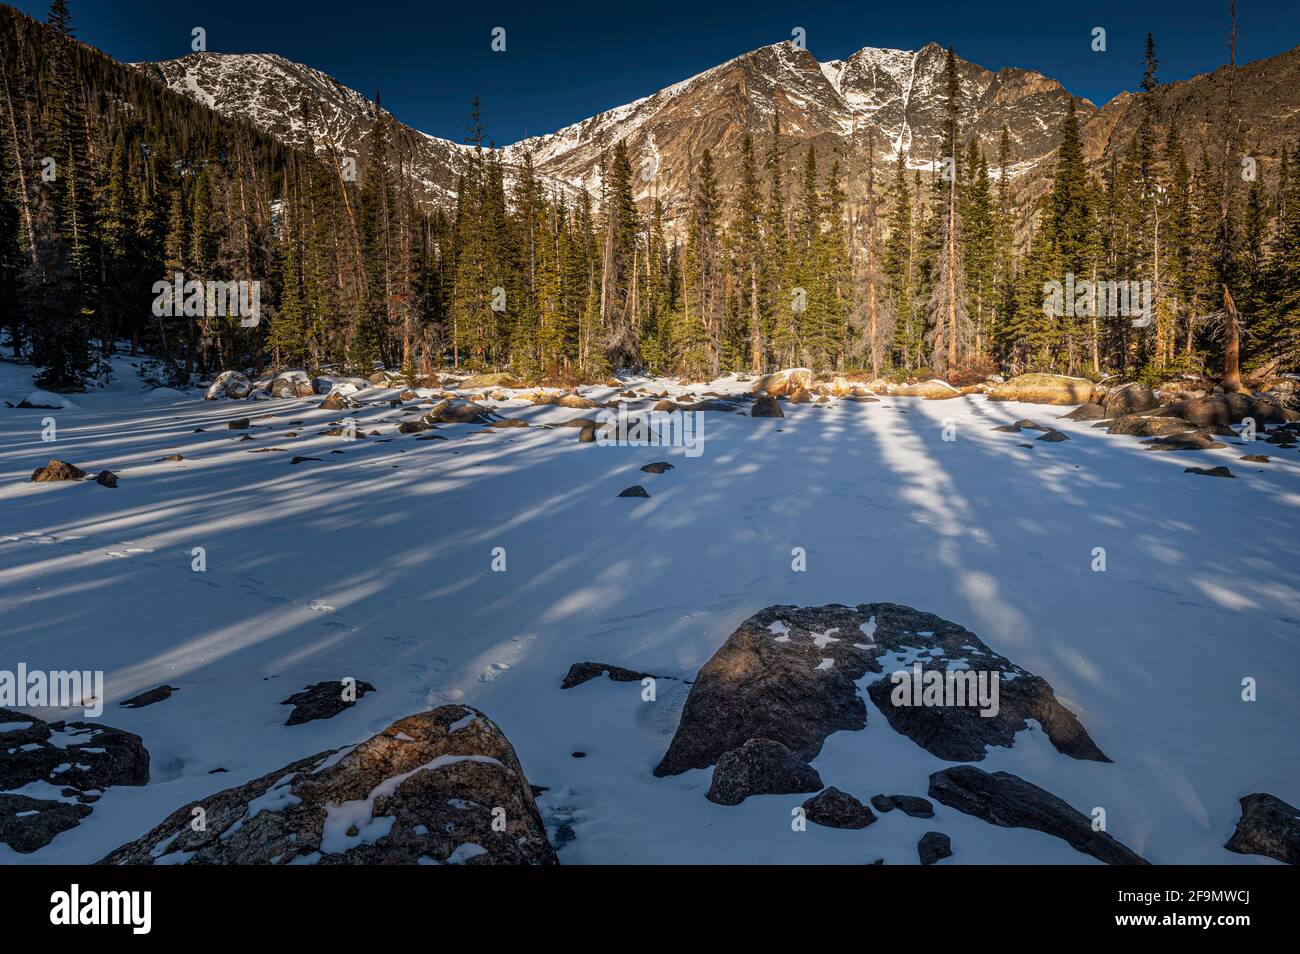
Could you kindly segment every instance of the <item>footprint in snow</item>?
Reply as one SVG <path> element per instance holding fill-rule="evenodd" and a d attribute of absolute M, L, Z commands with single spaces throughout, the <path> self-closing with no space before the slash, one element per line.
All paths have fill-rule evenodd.
<path fill-rule="evenodd" d="M 686 684 L 660 678 L 656 683 L 656 701 L 652 703 L 639 703 L 635 710 L 635 720 L 638 731 L 651 738 L 656 739 L 668 738 L 676 731 L 690 687 Z M 635 689 L 640 693 L 640 685 L 636 684 Z"/>
<path fill-rule="evenodd" d="M 501 662 L 495 662 L 486 667 L 480 675 L 479 680 L 482 682 L 491 682 L 496 680 L 499 676 L 510 668 L 509 664 Z"/>

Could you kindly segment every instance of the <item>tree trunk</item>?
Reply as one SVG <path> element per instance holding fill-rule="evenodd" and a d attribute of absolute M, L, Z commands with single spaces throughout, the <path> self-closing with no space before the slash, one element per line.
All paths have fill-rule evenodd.
<path fill-rule="evenodd" d="M 1224 347 L 1224 368 L 1222 384 L 1225 391 L 1231 393 L 1243 390 L 1239 364 L 1240 344 L 1239 314 L 1228 286 L 1223 284 L 1223 301 L 1225 310 Z"/>

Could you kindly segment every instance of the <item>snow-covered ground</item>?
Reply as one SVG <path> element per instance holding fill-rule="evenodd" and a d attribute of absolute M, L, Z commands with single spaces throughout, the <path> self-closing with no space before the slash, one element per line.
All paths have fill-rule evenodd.
<path fill-rule="evenodd" d="M 1256 444 L 1195 453 L 1148 453 L 1138 441 L 1056 418 L 1066 409 L 963 398 L 785 406 L 785 420 L 707 412 L 704 452 L 579 444 L 576 429 L 441 427 L 445 442 L 394 433 L 401 414 L 380 402 L 353 413 L 368 440 L 317 436 L 339 413 L 315 409 L 320 399 L 203 402 L 196 394 L 144 391 L 121 360 L 118 384 L 58 410 L 0 409 L 0 668 L 106 670 L 105 722 L 139 734 L 153 757 L 149 786 L 110 788 L 83 823 L 31 856 L 0 846 L 0 862 L 90 862 L 148 830 L 179 805 L 264 774 L 310 753 L 362 740 L 402 716 L 452 700 L 483 708 L 508 734 L 532 783 L 562 862 L 916 862 L 916 840 L 928 829 L 951 834 L 954 856 L 944 862 L 1094 863 L 1058 839 L 1034 831 L 998 828 L 938 804 L 933 820 L 888 813 L 866 830 L 792 829 L 790 811 L 808 796 L 756 796 L 733 808 L 705 800 L 712 770 L 654 779 L 689 687 L 660 678 L 657 702 L 641 702 L 641 685 L 600 679 L 561 691 L 569 664 L 588 659 L 689 680 L 741 621 L 767 605 L 896 601 L 959 622 L 1019 665 L 1046 678 L 1114 764 L 1073 760 L 1057 753 L 1036 727 L 978 765 L 1017 773 L 1087 812 L 1104 806 L 1112 835 L 1154 863 L 1273 863 L 1222 849 L 1240 815 L 1238 797 L 1260 791 L 1300 804 L 1300 453 Z M 928 775 L 947 764 L 891 729 L 869 699 L 867 729 L 833 734 L 814 763 L 825 781 L 864 800 L 879 792 L 925 795 Z M 307 684 L 350 675 L 378 688 L 336 718 L 288 727 L 283 699 Z M 119 487 L 27 481 L 51 457 L 119 475 Z M 596 413 L 513 401 L 498 410 L 537 425 Z M 1072 439 L 1052 445 L 990 428 L 1026 417 L 1057 426 Z M 0 397 L 16 404 L 31 391 L 30 369 L 0 362 Z M 116 703 L 165 682 L 180 689 L 168 701 L 133 711 Z M 1230 465 L 1235 481 L 1183 474 L 1185 466 Z M 1241 701 L 1242 678 L 1258 680 L 1258 702 Z M 677 466 L 659 476 L 638 469 L 661 458 Z M 225 430 L 228 419 L 255 417 L 249 432 Z M 650 499 L 617 498 L 632 483 L 646 487 Z M 44 417 L 56 419 L 58 441 L 42 442 Z M 792 571 L 792 548 L 806 549 L 807 571 Z M 206 572 L 192 571 L 193 547 L 206 550 Z M 748 385 L 727 379 L 703 390 L 743 391 Z M 1266 466 L 1238 460 L 1250 452 L 1275 454 Z M 1094 547 L 1106 548 L 1106 572 L 1093 572 Z M 506 572 L 492 570 L 496 547 L 506 548 Z M 29 786 L 28 795 L 58 797 L 50 786 Z"/>

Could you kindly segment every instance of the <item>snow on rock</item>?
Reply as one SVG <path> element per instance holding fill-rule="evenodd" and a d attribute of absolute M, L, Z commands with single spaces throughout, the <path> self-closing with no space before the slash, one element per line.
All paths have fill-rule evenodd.
<path fill-rule="evenodd" d="M 810 608 L 773 605 L 744 622 L 700 671 L 687 700 L 677 733 L 654 774 L 664 776 L 705 767 L 752 738 L 781 741 L 802 759 L 816 758 L 826 737 L 837 730 L 859 730 L 866 726 L 866 710 L 856 682 L 869 673 L 884 673 L 865 690 L 891 726 L 940 758 L 964 761 L 982 760 L 989 745 L 1009 747 L 1031 718 L 1040 724 L 1057 750 L 1074 758 L 1108 761 L 1073 714 L 1058 703 L 1048 682 L 1019 668 L 959 625 L 908 607 L 881 603 L 852 608 L 834 605 Z M 973 682 L 959 705 L 923 701 L 920 688 L 898 702 L 894 673 L 914 661 L 924 672 L 945 674 L 968 668 L 999 684 L 994 706 L 979 704 Z M 827 638 L 835 630 L 856 631 L 874 619 L 874 642 L 868 646 Z M 771 639 L 771 624 L 779 620 L 788 627 L 793 637 L 784 643 Z"/>
<path fill-rule="evenodd" d="M 184 863 L 283 864 L 416 864 L 423 858 L 450 863 L 499 864 L 555 864 L 529 784 L 512 746 L 496 725 L 482 713 L 459 705 L 448 705 L 399 720 L 322 769 L 334 753 L 328 752 L 302 759 L 245 784 L 216 793 L 176 810 L 148 834 L 109 853 L 104 864 L 155 864 L 166 853 L 184 852 Z M 196 807 L 206 814 L 205 830 L 196 832 L 191 825 Z"/>
<path fill-rule="evenodd" d="M 891 393 L 901 396 L 931 399 L 944 399 L 959 396 L 961 391 L 941 379 L 931 379 L 924 382 L 908 385 L 895 389 Z"/>
<path fill-rule="evenodd" d="M 753 384 L 752 391 L 756 394 L 765 394 L 775 397 L 788 396 L 800 390 L 807 390 L 811 388 L 815 379 L 814 373 L 809 368 L 790 368 L 762 376 Z"/>
<path fill-rule="evenodd" d="M 428 408 L 391 408 L 393 392 L 361 381 L 345 412 L 289 401 L 260 404 L 248 430 L 226 430 L 229 418 L 250 413 L 219 401 L 149 402 L 128 356 L 114 356 L 114 379 L 58 413 L 58 451 L 35 441 L 40 412 L 0 410 L 0 599 L 30 667 L 102 669 L 113 724 L 140 737 L 150 753 L 151 784 L 110 787 L 78 825 L 29 854 L 0 842 L 0 863 L 90 864 L 174 811 L 269 774 L 268 789 L 308 754 L 344 750 L 414 711 L 453 703 L 491 712 L 542 791 L 536 805 L 565 863 L 807 862 L 917 864 L 917 841 L 929 826 L 951 835 L 955 855 L 941 864 L 1091 862 L 1063 840 L 1034 829 L 1001 827 L 935 804 L 936 822 L 890 812 L 859 839 L 815 825 L 791 838 L 788 817 L 806 795 L 755 795 L 726 808 L 706 800 L 714 763 L 658 779 L 647 772 L 675 748 L 695 675 L 754 612 L 778 602 L 813 607 L 869 597 L 917 607 L 970 628 L 995 652 L 1043 679 L 1113 763 L 1063 757 L 1035 717 L 1010 745 L 986 744 L 980 767 L 1024 777 L 1084 811 L 1105 804 L 1111 834 L 1155 863 L 1240 864 L 1268 860 L 1224 849 L 1247 794 L 1265 792 L 1300 805 L 1300 764 L 1289 758 L 1300 713 L 1294 633 L 1300 614 L 1300 458 L 1275 444 L 1271 464 L 1244 469 L 1239 445 L 1158 454 L 1041 404 L 991 401 L 979 393 L 939 402 L 896 396 L 874 404 L 843 396 L 818 405 L 783 402 L 784 420 L 709 413 L 702 452 L 577 444 L 567 421 L 596 413 L 511 400 L 508 413 L 531 426 L 486 434 L 475 424 L 399 433 Z M 786 613 L 760 631 L 775 649 L 800 650 L 791 685 L 815 690 L 809 716 L 852 724 L 821 739 L 811 764 L 827 784 L 864 799 L 873 793 L 926 793 L 929 775 L 952 764 L 893 726 L 867 689 L 903 666 L 981 669 L 977 642 L 947 645 L 938 618 L 899 634 L 878 610 L 804 628 Z M 350 674 L 381 687 L 335 717 L 286 728 L 283 700 L 298 688 Z M 708 396 L 742 399 L 754 377 L 728 376 L 707 384 L 625 375 L 618 388 L 584 387 L 581 395 L 602 403 L 625 391 L 687 405 Z M 107 466 L 123 474 L 121 491 L 72 491 L 28 482 L 54 452 L 94 473 Z M 653 701 L 641 683 L 601 677 L 564 691 L 560 680 L 576 659 L 657 675 Z M 990 430 L 1023 419 L 1052 424 L 1071 440 L 1024 450 L 1023 436 Z M 0 392 L 12 404 L 34 389 L 31 366 L 0 359 Z M 1235 465 L 1237 480 L 1187 480 L 1185 465 Z M 184 689 L 145 709 L 116 705 L 166 684 Z M 635 503 L 614 496 L 636 479 L 657 480 L 653 498 Z M 320 436 L 347 414 L 369 441 Z M 9 795 L 56 802 L 62 788 L 42 781 Z M 195 847 L 178 837 L 154 862 L 181 863 Z M 838 678 L 859 705 L 828 706 L 826 693 Z M 1245 706 L 1235 688 L 1248 675 L 1259 682 L 1259 702 Z M 676 464 L 669 477 L 648 478 L 638 468 L 657 458 Z M 44 811 L 53 830 L 81 813 L 76 805 Z M 363 801 L 389 771 L 332 800 Z M 1235 416 L 1242 402 L 1222 400 L 1193 413 Z M 1019 675 L 1003 670 L 1000 702 L 1007 713 Z M 401 816 L 376 801 L 373 819 L 397 818 L 389 838 L 402 834 Z M 790 572 L 793 546 L 806 547 L 808 572 Z M 490 571 L 491 550 L 508 550 L 509 572 Z M 838 641 L 818 650 L 812 637 L 836 626 Z M 280 863 L 328 861 L 318 847 Z M 1091 570 L 1094 547 L 1107 549 L 1106 573 Z M 234 838 L 284 812 L 262 812 Z M 934 739 L 962 737 L 938 719 Z M 451 845 L 416 856 L 446 862 Z M 884 641 L 877 671 L 864 665 Z M 950 419 L 961 439 L 942 439 Z"/>
<path fill-rule="evenodd" d="M 268 389 L 272 397 L 281 398 L 308 397 L 315 393 L 312 381 L 305 371 L 298 370 L 291 370 L 278 373 L 271 382 Z"/>
<path fill-rule="evenodd" d="M 34 390 L 16 405 L 20 408 L 39 409 L 74 409 L 78 406 L 66 396 L 42 390 Z"/>
<path fill-rule="evenodd" d="M 205 395 L 205 400 L 216 400 L 221 398 L 242 399 L 249 397 L 253 390 L 253 383 L 248 376 L 237 370 L 228 370 L 220 373 L 209 387 Z"/>
<path fill-rule="evenodd" d="M 47 722 L 20 711 L 0 708 L 0 789 L 23 789 L 23 793 L 0 794 L 0 842 L 22 853 L 30 853 L 48 844 L 57 834 L 75 826 L 92 811 L 88 804 L 98 801 L 102 792 L 112 786 L 144 786 L 150 778 L 150 757 L 139 736 L 108 726 L 83 722 Z M 39 799 L 31 796 L 38 791 L 58 797 Z"/>
<path fill-rule="evenodd" d="M 989 400 L 1011 401 L 1057 405 L 1080 405 L 1091 401 L 1094 387 L 1087 379 L 1056 374 L 1030 373 L 1017 376 L 993 386 L 988 393 Z"/>

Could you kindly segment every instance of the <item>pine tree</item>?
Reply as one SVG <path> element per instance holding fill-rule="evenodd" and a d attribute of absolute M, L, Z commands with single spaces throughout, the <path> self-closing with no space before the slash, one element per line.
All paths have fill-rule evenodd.
<path fill-rule="evenodd" d="M 608 360 L 617 364 L 636 362 L 636 349 L 633 306 L 637 293 L 637 259 L 640 225 L 632 188 L 632 172 L 625 141 L 621 140 L 615 144 L 603 182 L 602 221 L 603 240 L 601 258 L 600 310 Z"/>
<path fill-rule="evenodd" d="M 1300 162 L 1288 161 L 1285 152 L 1280 166 L 1275 205 L 1276 209 L 1275 226 L 1267 254 L 1267 303 L 1265 309 L 1266 319 L 1261 329 L 1261 336 L 1272 343 L 1273 355 L 1292 365 L 1300 358 Z"/>
<path fill-rule="evenodd" d="M 968 299 L 968 309 L 972 314 L 974 338 L 973 353 L 982 356 L 990 345 L 995 297 L 995 226 L 992 188 L 987 161 L 974 139 L 970 139 L 964 168 L 968 170 L 966 191 L 962 205 L 963 236 L 962 249 Z"/>
<path fill-rule="evenodd" d="M 945 98 L 944 181 L 941 193 L 941 214 L 938 220 L 938 251 L 932 272 L 933 287 L 928 310 L 932 366 L 941 372 L 956 366 L 960 354 L 970 349 L 974 338 L 966 307 L 965 276 L 961 255 L 961 225 L 957 190 L 960 171 L 958 167 L 958 122 L 960 114 L 960 84 L 954 52 L 949 47 L 945 62 Z"/>
<path fill-rule="evenodd" d="M 853 303 L 854 290 L 845 221 L 846 197 L 840 182 L 840 167 L 838 159 L 832 159 L 820 205 L 823 220 L 819 225 L 815 253 L 815 284 L 818 289 L 820 319 L 817 323 L 816 350 L 820 357 L 819 366 L 824 369 L 843 369 L 848 346 L 849 318 Z"/>
<path fill-rule="evenodd" d="M 53 0 L 49 22 L 58 34 L 46 66 L 46 141 L 54 177 L 43 198 L 55 233 L 38 243 L 36 262 L 23 278 L 33 336 L 32 360 L 43 368 L 36 380 L 40 386 L 61 390 L 81 390 L 91 370 L 90 327 L 97 296 L 93 283 L 89 184 L 85 164 L 87 149 L 80 78 L 70 19 L 65 0 Z"/>
<path fill-rule="evenodd" d="M 1054 260 L 1062 271 L 1054 279 L 1065 283 L 1072 274 L 1076 282 L 1090 278 L 1093 272 L 1091 256 L 1094 221 L 1090 203 L 1091 193 L 1074 105 L 1072 100 L 1064 120 L 1048 214 L 1044 226 L 1047 238 L 1052 242 Z M 1050 332 L 1049 351 L 1065 351 L 1064 366 L 1069 373 L 1077 373 L 1085 332 L 1083 324 L 1086 317 L 1069 308 L 1066 314 L 1058 316 Z"/>
<path fill-rule="evenodd" d="M 764 283 L 766 290 L 764 299 L 768 309 L 765 314 L 767 338 L 771 355 L 778 367 L 787 367 L 794 364 L 798 345 L 797 314 L 793 312 L 790 280 L 792 264 L 786 208 L 786 196 L 780 149 L 781 130 L 778 110 L 774 109 L 765 164 L 768 178 L 765 218 Z"/>
<path fill-rule="evenodd" d="M 714 165 L 710 151 L 705 149 L 697 173 L 689 219 L 683 266 L 684 292 L 676 324 L 675 345 L 682 373 L 689 378 L 699 379 L 717 375 L 720 369 L 720 337 L 719 238 L 720 202 Z"/>
<path fill-rule="evenodd" d="M 1011 179 L 1012 150 L 1008 126 L 1004 125 L 1001 133 L 998 157 L 998 179 L 992 241 L 993 253 L 992 297 L 989 327 L 990 350 L 1000 362 L 1006 359 L 1006 326 L 1012 317 L 1015 305 L 1015 213 L 1013 206 Z"/>
<path fill-rule="evenodd" d="M 919 355 L 923 339 L 913 282 L 914 268 L 914 227 L 911 196 L 907 180 L 905 155 L 900 149 L 897 155 L 892 191 L 893 205 L 885 253 L 884 270 L 888 285 L 891 310 L 897 316 L 896 359 L 903 367 L 911 368 Z"/>
<path fill-rule="evenodd" d="M 861 238 L 855 235 L 852 240 L 855 301 L 855 330 L 858 337 L 850 349 L 856 358 L 866 353 L 870 361 L 873 375 L 879 376 L 889 356 L 897 315 L 893 300 L 887 293 L 889 266 L 881 247 L 880 234 L 880 212 L 875 183 L 875 150 L 874 133 L 869 131 L 867 143 L 866 202 L 860 222 Z"/>
<path fill-rule="evenodd" d="M 732 214 L 732 225 L 737 252 L 737 283 L 741 290 L 740 298 L 748 337 L 748 361 L 753 373 L 762 372 L 764 363 L 763 304 L 761 297 L 763 261 L 762 206 L 761 188 L 752 137 L 747 132 L 742 142 L 740 181 Z"/>

